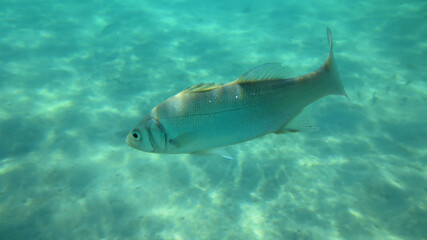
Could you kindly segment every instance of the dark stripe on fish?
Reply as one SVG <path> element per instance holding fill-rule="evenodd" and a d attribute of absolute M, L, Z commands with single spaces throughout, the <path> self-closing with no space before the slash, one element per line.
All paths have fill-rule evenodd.
<path fill-rule="evenodd" d="M 151 145 L 152 146 L 154 151 L 157 152 L 166 152 L 167 148 L 168 139 L 166 131 L 162 124 L 158 121 L 153 119 L 150 119 L 155 122 L 155 125 L 160 131 L 163 135 L 164 141 L 164 149 L 161 149 L 157 143 L 154 137 L 151 129 L 149 124 L 146 124 L 145 128 L 146 128 Z"/>
<path fill-rule="evenodd" d="M 167 137 L 166 131 L 162 124 L 157 120 L 155 120 L 155 123 L 156 125 L 164 136 L 164 152 L 166 152 L 167 148 L 167 142 L 168 144 Z"/>
<path fill-rule="evenodd" d="M 154 139 L 153 136 L 151 129 L 152 128 L 149 128 L 148 124 L 146 127 L 146 130 L 148 134 L 149 140 L 151 144 L 151 145 L 153 148 L 154 152 L 156 152 L 160 149 L 159 148 Z"/>

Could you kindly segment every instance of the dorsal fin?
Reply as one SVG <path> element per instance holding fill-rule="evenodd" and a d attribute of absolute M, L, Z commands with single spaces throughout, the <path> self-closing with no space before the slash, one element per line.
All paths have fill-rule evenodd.
<path fill-rule="evenodd" d="M 243 74 L 237 79 L 233 82 L 247 82 L 254 81 L 271 80 L 286 79 L 290 77 L 291 73 L 291 72 L 290 68 L 284 66 L 283 67 L 281 63 L 268 63 L 264 64 L 254 68 Z"/>
<path fill-rule="evenodd" d="M 209 91 L 217 88 L 223 84 L 207 83 L 205 84 L 201 83 L 188 88 L 182 91 L 181 93 L 195 93 Z"/>

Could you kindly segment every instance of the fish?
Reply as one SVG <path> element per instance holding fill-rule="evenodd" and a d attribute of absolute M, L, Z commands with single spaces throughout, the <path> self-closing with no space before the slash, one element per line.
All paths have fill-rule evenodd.
<path fill-rule="evenodd" d="M 145 152 L 165 154 L 203 154 L 223 147 L 248 141 L 272 133 L 280 134 L 299 131 L 289 126 L 306 107 L 317 100 L 329 95 L 342 95 L 348 97 L 340 78 L 333 52 L 333 42 L 331 30 L 327 27 L 327 36 L 329 43 L 329 54 L 323 65 L 313 72 L 295 77 L 290 77 L 289 68 L 279 63 L 267 63 L 254 68 L 231 82 L 223 84 L 208 83 L 195 85 L 180 92 L 157 105 L 130 131 L 126 138 L 127 144 L 131 147 Z"/>

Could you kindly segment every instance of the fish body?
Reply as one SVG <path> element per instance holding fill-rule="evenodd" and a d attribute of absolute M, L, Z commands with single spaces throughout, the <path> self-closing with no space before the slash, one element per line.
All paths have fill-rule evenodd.
<path fill-rule="evenodd" d="M 278 63 L 268 63 L 257 67 L 247 72 L 234 81 L 226 84 L 199 84 L 183 91 L 171 97 L 152 109 L 150 113 L 128 134 L 126 141 L 131 147 L 148 152 L 177 154 L 182 153 L 198 153 L 220 147 L 244 142 L 271 133 L 285 133 L 293 130 L 286 127 L 306 106 L 321 98 L 330 95 L 342 95 L 347 96 L 340 79 L 336 66 L 333 53 L 332 35 L 329 29 L 327 29 L 330 50 L 328 58 L 322 66 L 314 72 L 297 77 L 289 78 L 287 68 Z"/>

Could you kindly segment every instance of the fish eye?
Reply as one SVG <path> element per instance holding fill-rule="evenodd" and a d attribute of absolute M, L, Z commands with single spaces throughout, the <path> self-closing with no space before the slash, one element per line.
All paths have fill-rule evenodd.
<path fill-rule="evenodd" d="M 141 141 L 141 137 L 139 132 L 137 131 L 133 131 L 131 135 L 132 135 L 133 138 L 138 141 Z"/>

